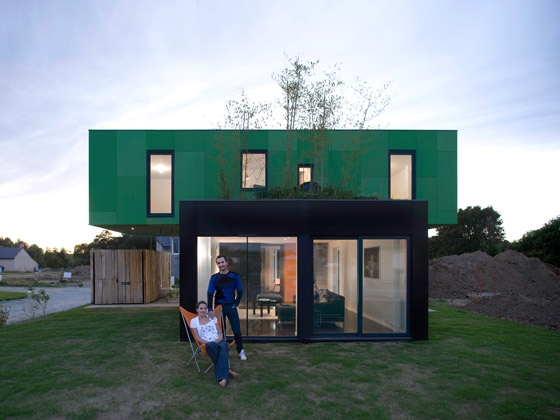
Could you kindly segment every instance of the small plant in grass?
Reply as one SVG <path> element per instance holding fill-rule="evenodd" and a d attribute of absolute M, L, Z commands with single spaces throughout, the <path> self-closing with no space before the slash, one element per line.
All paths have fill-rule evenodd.
<path fill-rule="evenodd" d="M 2 305 L 0 305 L 0 327 L 2 327 L 6 325 L 9 317 L 9 312 L 10 308 L 9 307 L 5 307 Z"/>
<path fill-rule="evenodd" d="M 29 314 L 31 318 L 35 318 L 36 313 L 41 309 L 43 313 L 43 317 L 47 316 L 46 315 L 46 310 L 49 299 L 50 301 L 50 296 L 46 293 L 44 289 L 40 289 L 38 294 L 33 287 L 28 287 L 28 296 L 29 302 L 26 309 L 24 307 L 24 311 Z"/>

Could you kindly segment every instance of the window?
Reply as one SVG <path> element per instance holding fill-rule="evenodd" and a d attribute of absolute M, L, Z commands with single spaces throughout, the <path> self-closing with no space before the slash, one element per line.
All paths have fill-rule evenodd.
<path fill-rule="evenodd" d="M 414 158 L 414 152 L 404 151 L 393 151 L 389 153 L 390 163 L 390 177 L 389 181 L 390 189 L 390 198 L 393 199 L 410 200 L 415 198 L 415 189 Z"/>
<path fill-rule="evenodd" d="M 241 183 L 243 189 L 249 189 L 266 188 L 267 184 L 267 156 L 266 151 L 244 151 L 242 154 L 242 169 L 241 174 L 242 178 Z"/>
<path fill-rule="evenodd" d="M 301 164 L 299 165 L 298 166 L 298 185 L 301 185 L 300 186 L 305 183 L 310 183 L 312 180 L 312 175 L 313 165 L 311 164 Z"/>
<path fill-rule="evenodd" d="M 361 241 L 350 239 L 313 239 L 313 331 L 315 335 L 339 333 L 382 334 L 405 333 L 408 327 L 407 320 L 407 275 L 408 245 L 406 239 L 365 239 Z M 357 267 L 361 267 L 361 273 L 357 272 Z"/>
<path fill-rule="evenodd" d="M 362 292 L 362 333 L 403 333 L 407 331 L 407 259 L 407 239 L 363 239 Z"/>
<path fill-rule="evenodd" d="M 168 216 L 173 214 L 173 152 L 160 152 L 150 151 L 148 154 L 148 212 L 150 216 L 157 216 L 161 215 Z"/>
<path fill-rule="evenodd" d="M 358 270 L 358 241 L 353 239 L 314 239 L 313 244 L 313 286 L 314 290 L 313 303 L 313 334 L 356 333 L 358 326 Z"/>
<path fill-rule="evenodd" d="M 175 255 L 179 255 L 180 253 L 180 238 L 178 237 L 174 237 L 173 236 L 171 246 L 172 244 L 172 254 Z"/>

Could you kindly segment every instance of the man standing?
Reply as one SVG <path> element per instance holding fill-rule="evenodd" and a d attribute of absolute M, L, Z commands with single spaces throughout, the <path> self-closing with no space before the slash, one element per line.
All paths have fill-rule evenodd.
<path fill-rule="evenodd" d="M 211 276 L 207 292 L 208 298 L 208 311 L 212 314 L 214 306 L 221 304 L 223 316 L 228 318 L 234 335 L 238 355 L 241 360 L 247 360 L 243 346 L 239 317 L 237 309 L 238 305 L 241 300 L 243 292 L 241 279 L 238 273 L 229 271 L 226 256 L 219 255 L 216 260 L 219 272 Z"/>

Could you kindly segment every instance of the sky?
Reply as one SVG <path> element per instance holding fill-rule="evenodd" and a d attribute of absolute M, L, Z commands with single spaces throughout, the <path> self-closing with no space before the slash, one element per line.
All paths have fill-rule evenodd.
<path fill-rule="evenodd" d="M 226 100 L 239 98 L 243 88 L 253 101 L 270 101 L 281 96 L 271 74 L 287 67 L 286 56 L 326 65 L 340 64 L 342 78 L 351 82 L 356 76 L 377 88 L 390 81 L 391 104 L 377 122 L 386 129 L 449 129 L 458 131 L 458 208 L 492 206 L 501 216 L 507 240 L 514 241 L 560 215 L 560 196 L 556 185 L 560 175 L 560 0 L 389 0 L 266 0 L 125 0 L 0 0 L 0 236 L 48 248 L 73 250 L 76 244 L 90 243 L 102 230 L 88 225 L 88 129 L 212 129 L 224 120 Z"/>

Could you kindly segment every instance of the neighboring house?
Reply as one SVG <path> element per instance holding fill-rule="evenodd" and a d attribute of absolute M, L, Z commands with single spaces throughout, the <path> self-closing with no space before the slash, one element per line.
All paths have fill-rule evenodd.
<path fill-rule="evenodd" d="M 38 263 L 34 260 L 31 257 L 23 247 L 17 248 L 0 248 L 0 267 L 3 267 L 2 271 L 34 271 L 38 270 Z"/>
<path fill-rule="evenodd" d="M 372 340 L 428 338 L 428 282 L 427 229 L 457 222 L 457 132 L 450 130 L 337 130 L 324 132 L 271 130 L 245 131 L 225 130 L 91 130 L 89 134 L 89 219 L 91 225 L 128 234 L 157 236 L 162 250 L 172 248 L 173 241 L 180 237 L 180 304 L 193 312 L 197 300 L 206 299 L 207 279 L 217 270 L 214 262 L 217 255 L 224 254 L 230 258 L 230 269 L 241 274 L 244 290 L 240 310 L 243 332 L 247 340 Z M 284 186 L 310 191 L 333 186 L 352 191 L 364 200 L 254 200 L 256 192 Z M 181 339 L 187 338 L 181 325 Z"/>
<path fill-rule="evenodd" d="M 171 270 L 175 283 L 180 277 L 180 265 L 179 250 L 180 250 L 178 237 L 156 237 L 156 251 L 165 252 L 171 254 L 171 263 L 172 265 Z"/>

